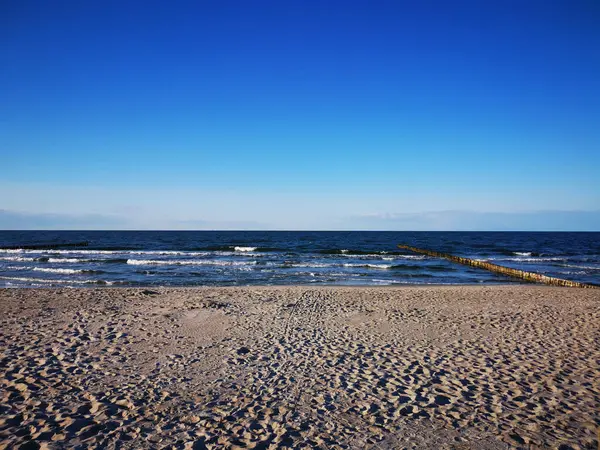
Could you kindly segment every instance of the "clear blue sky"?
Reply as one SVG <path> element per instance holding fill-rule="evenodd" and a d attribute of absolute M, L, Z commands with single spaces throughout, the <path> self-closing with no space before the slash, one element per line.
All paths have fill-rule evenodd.
<path fill-rule="evenodd" d="M 0 227 L 173 228 L 401 229 L 408 228 L 465 228 L 474 214 L 493 213 L 485 228 L 600 229 L 600 1 L 586 1 L 251 1 L 44 1 L 10 0 L 0 3 Z M 499 218 L 513 214 L 509 226 Z M 440 212 L 453 221 L 439 221 Z"/>

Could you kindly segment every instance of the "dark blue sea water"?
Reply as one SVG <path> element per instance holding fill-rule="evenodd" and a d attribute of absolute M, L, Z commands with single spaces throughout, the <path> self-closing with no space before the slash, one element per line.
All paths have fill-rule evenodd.
<path fill-rule="evenodd" d="M 119 231 L 0 231 L 0 286 L 12 287 L 124 285 L 129 286 L 270 285 L 299 284 L 362 285 L 511 283 L 515 280 L 440 259 L 421 256 L 397 249 L 396 244 L 401 243 L 493 262 L 502 265 L 578 281 L 600 283 L 600 233 L 462 232 L 313 232 L 207 231 L 189 232 Z"/>

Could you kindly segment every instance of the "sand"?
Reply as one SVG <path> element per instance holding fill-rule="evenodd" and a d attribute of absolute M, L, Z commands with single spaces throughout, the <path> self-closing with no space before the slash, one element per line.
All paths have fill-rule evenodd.
<path fill-rule="evenodd" d="M 596 448 L 600 418 L 600 290 L 511 285 L 487 287 L 478 286 L 378 288 L 310 287 L 275 287 L 158 289 L 0 289 L 1 390 L 0 448 L 284 448 L 443 448 L 470 449 L 539 448 Z"/>

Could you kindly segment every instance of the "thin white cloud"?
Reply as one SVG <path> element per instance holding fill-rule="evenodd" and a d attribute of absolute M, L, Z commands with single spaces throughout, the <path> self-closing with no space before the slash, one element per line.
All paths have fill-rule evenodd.
<path fill-rule="evenodd" d="M 352 216 L 334 221 L 328 227 L 310 226 L 302 226 L 298 223 L 290 221 L 291 226 L 278 226 L 270 223 L 248 220 L 239 220 L 173 219 L 166 218 L 150 220 L 133 218 L 125 215 L 109 214 L 90 214 L 32 213 L 4 210 L 0 210 L 0 229 L 8 230 L 29 229 L 86 229 L 189 230 L 256 230 L 283 229 L 298 230 L 302 229 L 361 230 L 458 231 L 600 231 L 600 211 L 537 211 L 510 213 L 504 212 L 444 211 L 435 211 L 419 213 L 377 213 Z"/>
<path fill-rule="evenodd" d="M 347 217 L 347 223 L 354 224 L 360 229 L 399 230 L 446 230 L 477 231 L 481 230 L 520 231 L 600 231 L 600 211 L 560 211 L 555 211 L 499 212 L 454 211 L 434 211 L 418 213 L 377 213 Z"/>

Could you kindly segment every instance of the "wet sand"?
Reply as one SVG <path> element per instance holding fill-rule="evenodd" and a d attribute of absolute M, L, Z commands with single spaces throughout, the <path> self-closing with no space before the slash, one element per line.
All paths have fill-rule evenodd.
<path fill-rule="evenodd" d="M 158 289 L 0 289 L 1 385 L 0 448 L 283 448 L 445 448 L 468 449 L 541 448 L 596 448 L 600 414 L 600 290 L 515 285 L 486 287 L 482 286 L 374 288 L 370 287 L 274 287 Z"/>

